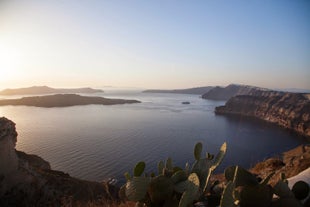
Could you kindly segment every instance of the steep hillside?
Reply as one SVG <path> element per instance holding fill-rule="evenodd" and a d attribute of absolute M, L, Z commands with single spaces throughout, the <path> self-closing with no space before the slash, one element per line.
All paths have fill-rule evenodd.
<path fill-rule="evenodd" d="M 157 90 L 159 89 L 148 90 L 142 91 L 145 93 L 170 93 L 187 94 L 193 94 L 202 95 L 206 93 L 215 87 L 211 86 L 207 86 L 205 87 L 199 87 L 184 89 L 165 90 Z"/>
<path fill-rule="evenodd" d="M 294 131 L 300 134 L 305 136 L 310 137 L 310 101 L 307 94 L 293 93 L 289 93 L 270 91 L 258 91 L 249 95 L 240 95 L 230 98 L 224 106 L 216 107 L 215 112 L 218 114 L 232 114 L 248 116 L 255 117 L 278 125 Z"/>
<path fill-rule="evenodd" d="M 226 87 L 220 87 L 218 86 L 212 89 L 206 93 L 202 95 L 202 98 L 206 99 L 215 100 L 227 100 L 232 97 L 238 95 L 245 95 L 254 93 L 257 91 L 268 91 L 268 89 L 261 88 L 252 86 L 244 85 L 231 84 Z"/>

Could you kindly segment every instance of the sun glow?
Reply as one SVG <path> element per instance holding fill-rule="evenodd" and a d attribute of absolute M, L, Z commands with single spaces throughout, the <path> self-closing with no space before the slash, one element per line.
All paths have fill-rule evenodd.
<path fill-rule="evenodd" d="M 21 58 L 21 54 L 19 50 L 16 48 L 3 44 L 1 44 L 0 51 L 0 82 L 5 82 L 13 80 L 18 77 L 18 72 L 20 69 Z"/>

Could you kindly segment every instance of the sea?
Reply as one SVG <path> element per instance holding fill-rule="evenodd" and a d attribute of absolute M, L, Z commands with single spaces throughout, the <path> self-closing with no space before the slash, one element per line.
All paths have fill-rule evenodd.
<path fill-rule="evenodd" d="M 187 162 L 191 165 L 194 161 L 193 149 L 197 142 L 203 142 L 203 153 L 208 152 L 215 155 L 223 143 L 227 142 L 227 153 L 216 173 L 222 172 L 227 166 L 236 165 L 248 168 L 272 156 L 281 156 L 281 153 L 307 142 L 305 138 L 273 124 L 251 118 L 231 116 L 217 115 L 213 112 L 216 106 L 224 105 L 225 101 L 215 101 L 203 99 L 199 95 L 162 93 L 145 93 L 135 90 L 108 90 L 103 93 L 89 94 L 81 94 L 91 96 L 100 96 L 108 98 L 135 99 L 142 103 L 115 105 L 91 105 L 54 108 L 46 108 L 23 106 L 0 106 L 0 117 L 4 116 L 15 122 L 18 134 L 16 148 L 29 154 L 37 154 L 51 164 L 52 169 L 62 171 L 74 177 L 95 181 L 104 181 L 110 179 L 117 180 L 119 185 L 125 182 L 124 172 L 132 173 L 134 167 L 137 162 L 142 161 L 146 162 L 146 173 L 157 172 L 157 163 L 161 160 L 165 161 L 168 157 L 172 158 L 174 166 L 184 167 Z M 1 98 L 17 98 L 3 96 Z M 188 102 L 191 104 L 185 104 L 181 102 Z"/>

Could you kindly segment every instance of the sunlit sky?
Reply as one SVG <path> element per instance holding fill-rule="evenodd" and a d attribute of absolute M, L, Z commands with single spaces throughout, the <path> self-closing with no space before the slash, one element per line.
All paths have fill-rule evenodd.
<path fill-rule="evenodd" d="M 213 1 L 209 0 L 197 1 L 156 0 L 152 1 L 138 0 L 108 1 L 102 0 L 0 0 L 0 89 L 41 85 L 56 87 L 101 87 L 105 86 L 149 88 L 182 88 L 212 85 L 225 85 L 236 83 L 272 88 L 299 88 L 310 89 L 310 1 L 294 0 L 275 0 Z"/>

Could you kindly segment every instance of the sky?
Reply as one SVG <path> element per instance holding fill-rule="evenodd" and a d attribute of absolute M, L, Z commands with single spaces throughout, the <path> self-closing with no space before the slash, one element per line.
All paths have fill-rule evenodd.
<path fill-rule="evenodd" d="M 295 88 L 310 89 L 310 0 L 242 0 L 217 0 L 193 0 L 149 0 L 109 0 L 0 0 L 0 89 L 44 85 L 55 87 L 102 87 L 107 86 L 167 89 L 203 86 L 227 85 L 233 83 L 252 85 L 270 88 Z"/>

